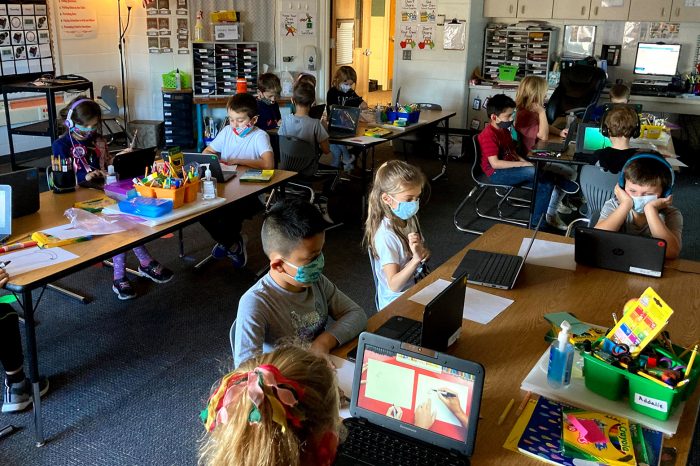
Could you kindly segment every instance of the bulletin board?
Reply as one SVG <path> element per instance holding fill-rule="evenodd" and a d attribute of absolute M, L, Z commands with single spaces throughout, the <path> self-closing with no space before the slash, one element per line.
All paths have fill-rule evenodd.
<path fill-rule="evenodd" d="M 44 74 L 53 73 L 54 68 L 47 0 L 27 0 L 17 1 L 0 0 L 0 85 L 32 80 Z"/>

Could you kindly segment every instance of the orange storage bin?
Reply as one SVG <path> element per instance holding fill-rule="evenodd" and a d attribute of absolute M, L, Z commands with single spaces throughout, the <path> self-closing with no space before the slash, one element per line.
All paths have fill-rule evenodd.
<path fill-rule="evenodd" d="M 137 185 L 136 188 L 139 194 L 144 197 L 152 197 L 164 199 L 171 199 L 173 202 L 173 208 L 179 208 L 185 203 L 185 192 L 186 186 L 176 189 L 169 189 L 150 187 Z"/>
<path fill-rule="evenodd" d="M 196 201 L 199 190 L 199 178 L 194 178 L 192 181 L 187 183 L 184 187 L 185 191 L 184 200 L 185 203 L 188 203 Z"/>

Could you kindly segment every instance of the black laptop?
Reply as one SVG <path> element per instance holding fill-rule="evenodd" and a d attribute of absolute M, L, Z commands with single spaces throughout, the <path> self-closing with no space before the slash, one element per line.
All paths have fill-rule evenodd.
<path fill-rule="evenodd" d="M 126 180 L 134 178 L 143 178 L 146 168 L 152 166 L 154 162 L 157 148 L 151 146 L 150 148 L 136 149 L 116 155 L 112 162 L 114 169 L 120 180 Z M 91 180 L 85 180 L 79 184 L 83 187 L 104 190 L 105 178 L 96 178 Z"/>
<path fill-rule="evenodd" d="M 15 218 L 31 214 L 38 211 L 40 207 L 40 189 L 39 185 L 38 172 L 36 168 L 30 168 L 0 175 L 0 185 L 10 185 L 12 194 L 12 218 Z"/>
<path fill-rule="evenodd" d="M 467 278 L 463 276 L 455 280 L 425 306 L 422 322 L 400 316 L 394 316 L 377 329 L 373 333 L 393 339 L 432 349 L 438 351 L 446 351 L 459 337 L 461 333 Z M 353 360 L 356 356 L 356 349 L 347 355 L 348 359 Z"/>
<path fill-rule="evenodd" d="M 318 104 L 320 105 L 315 105 L 311 107 L 309 113 L 309 117 L 315 119 L 320 120 L 324 114 L 326 105 L 324 104 Z"/>
<path fill-rule="evenodd" d="M 208 163 L 213 177 L 216 178 L 217 182 L 222 183 L 229 181 L 237 175 L 237 170 L 223 170 L 219 157 L 215 154 L 201 153 L 184 153 L 184 161 L 185 165 L 193 162 L 200 165 Z M 204 176 L 205 167 L 200 167 L 201 171 L 200 176 Z"/>
<path fill-rule="evenodd" d="M 535 238 L 538 232 L 544 216 L 542 215 L 535 230 L 534 231 L 528 247 L 523 256 L 470 249 L 454 272 L 454 276 L 458 276 L 467 275 L 467 282 L 473 284 L 502 289 L 512 289 L 515 285 L 520 272 L 535 241 Z"/>
<path fill-rule="evenodd" d="M 662 277 L 666 250 L 666 242 L 662 239 L 653 238 L 578 226 L 575 233 L 575 259 L 576 263 L 588 266 L 644 275 L 654 277 Z"/>
<path fill-rule="evenodd" d="M 362 333 L 359 338 L 358 361 L 355 366 L 350 409 L 351 417 L 342 421 L 348 432 L 347 439 L 339 446 L 335 466 L 360 465 L 468 465 L 474 450 L 485 372 L 481 364 L 370 333 Z M 420 428 L 415 415 L 420 406 L 431 410 L 435 421 L 427 420 Z M 444 400 L 454 399 L 458 400 L 459 408 L 451 412 Z"/>
<path fill-rule="evenodd" d="M 567 134 L 566 138 L 562 142 L 556 141 L 544 141 L 538 142 L 533 150 L 540 151 L 555 152 L 559 153 L 563 152 L 568 148 L 569 144 L 573 141 L 576 134 L 577 134 L 578 122 L 576 119 L 571 125 Z"/>
<path fill-rule="evenodd" d="M 352 107 L 335 105 L 330 107 L 328 132 L 329 137 L 338 139 L 352 137 L 356 135 L 360 117 L 361 111 L 359 107 Z"/>

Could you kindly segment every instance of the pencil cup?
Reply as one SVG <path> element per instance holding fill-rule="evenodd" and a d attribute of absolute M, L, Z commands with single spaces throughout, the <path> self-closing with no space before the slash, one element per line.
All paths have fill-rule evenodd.
<path fill-rule="evenodd" d="M 76 185 L 76 178 L 75 173 L 72 168 L 64 172 L 55 171 L 49 167 L 46 169 L 48 186 L 57 194 L 71 192 L 75 191 Z"/>

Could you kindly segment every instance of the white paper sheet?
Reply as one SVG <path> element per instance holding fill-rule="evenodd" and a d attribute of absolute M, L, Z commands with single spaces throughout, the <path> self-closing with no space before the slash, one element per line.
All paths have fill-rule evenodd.
<path fill-rule="evenodd" d="M 463 315 L 463 318 L 482 324 L 487 324 L 512 304 L 513 300 L 505 298 L 478 290 L 467 287 L 466 291 Z"/>
<path fill-rule="evenodd" d="M 343 139 L 345 141 L 364 145 L 371 144 L 375 144 L 386 140 L 387 139 L 370 136 L 366 136 L 362 135 L 363 136 L 355 136 Z"/>
<path fill-rule="evenodd" d="M 4 268 L 11 277 L 34 270 L 46 267 L 77 258 L 78 256 L 59 247 L 43 249 L 36 247 L 11 252 L 0 256 L 0 260 L 6 263 L 10 261 L 12 262 Z"/>
<path fill-rule="evenodd" d="M 71 224 L 66 224 L 42 230 L 42 232 L 56 237 L 60 239 L 68 239 L 86 236 L 93 236 L 102 234 L 104 233 L 95 233 L 85 229 L 77 228 L 73 228 Z M 113 223 L 112 225 L 113 229 L 109 234 L 122 232 L 126 230 Z"/>
<path fill-rule="evenodd" d="M 449 286 L 451 282 L 447 280 L 443 279 L 439 279 L 424 288 L 412 296 L 408 299 L 423 305 L 427 305 L 431 301 L 440 293 Z"/>
<path fill-rule="evenodd" d="M 416 408 L 428 400 L 430 400 L 432 409 L 436 415 L 435 419 L 458 426 L 462 425 L 455 416 L 440 399 L 436 391 L 442 389 L 446 388 L 457 394 L 462 412 L 466 413 L 466 405 L 468 397 L 468 387 L 454 383 L 423 375 L 419 375 L 418 378 L 416 394 Z"/>
<path fill-rule="evenodd" d="M 365 396 L 369 398 L 403 408 L 412 409 L 414 377 L 415 371 L 407 368 L 397 366 L 377 360 L 371 359 L 368 361 L 367 376 L 367 382 L 365 392 Z"/>
<path fill-rule="evenodd" d="M 576 264 L 574 258 L 574 244 L 568 244 L 536 239 L 531 249 L 527 258 L 526 263 L 536 265 L 558 268 L 568 270 L 576 270 Z M 518 255 L 523 256 L 532 238 L 523 238 Z"/>
<path fill-rule="evenodd" d="M 666 157 L 665 160 L 673 167 L 689 167 L 677 158 L 670 157 Z"/>
<path fill-rule="evenodd" d="M 333 355 L 329 355 L 331 360 L 336 369 L 336 373 L 339 387 L 349 400 L 352 395 L 352 386 L 354 375 L 355 363 L 338 357 Z M 340 417 L 344 419 L 350 417 L 349 406 L 348 407 L 340 409 Z M 343 404 L 341 399 L 341 405 Z"/>

